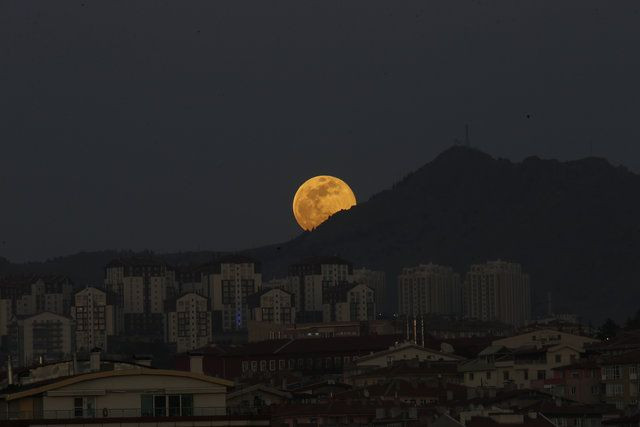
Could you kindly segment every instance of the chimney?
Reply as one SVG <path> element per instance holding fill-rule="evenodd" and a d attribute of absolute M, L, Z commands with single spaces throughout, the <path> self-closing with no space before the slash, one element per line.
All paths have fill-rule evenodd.
<path fill-rule="evenodd" d="M 199 374 L 203 374 L 203 355 L 199 353 L 191 353 L 189 356 L 190 368 L 190 372 Z"/>
<path fill-rule="evenodd" d="M 90 355 L 90 371 L 94 372 L 96 371 L 100 371 L 101 365 L 101 349 L 96 347 L 91 350 Z"/>
<path fill-rule="evenodd" d="M 7 383 L 8 385 L 12 385 L 13 383 L 13 373 L 12 360 L 10 355 L 9 354 L 7 364 L 8 362 L 7 369 Z"/>

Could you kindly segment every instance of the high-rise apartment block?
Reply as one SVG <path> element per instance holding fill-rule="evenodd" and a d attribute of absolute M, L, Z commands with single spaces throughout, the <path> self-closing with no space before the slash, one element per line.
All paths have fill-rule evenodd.
<path fill-rule="evenodd" d="M 71 305 L 73 289 L 73 285 L 71 281 L 68 277 L 60 275 L 52 276 L 33 276 L 28 279 L 28 286 L 23 287 L 23 294 L 16 299 L 15 314 L 22 316 L 28 316 L 43 312 L 48 312 L 60 314 L 68 314 Z"/>
<path fill-rule="evenodd" d="M 404 268 L 398 278 L 399 308 L 400 313 L 409 316 L 436 314 L 459 315 L 462 311 L 462 299 L 460 277 L 451 267 L 439 266 L 432 263 L 409 268 Z"/>
<path fill-rule="evenodd" d="M 278 324 L 292 324 L 296 322 L 296 312 L 294 296 L 288 292 L 278 288 L 264 289 L 250 297 L 249 302 L 251 310 L 251 319 L 256 321 L 267 322 Z"/>
<path fill-rule="evenodd" d="M 118 305 L 116 329 L 130 336 L 137 336 L 143 340 L 164 339 L 164 308 L 167 297 L 175 293 L 174 271 L 163 261 L 151 258 L 137 257 L 116 259 L 107 265 L 105 271 L 105 288 L 115 296 L 115 305 Z"/>
<path fill-rule="evenodd" d="M 304 260 L 289 267 L 289 273 L 286 290 L 294 295 L 297 307 L 297 316 L 300 322 L 317 322 L 323 319 L 324 304 L 330 302 L 329 296 L 332 292 L 334 287 L 353 282 L 353 267 L 349 262 L 337 257 L 313 257 Z"/>
<path fill-rule="evenodd" d="M 337 322 L 358 321 L 365 321 L 374 320 L 376 315 L 375 304 L 375 292 L 370 288 L 361 284 L 343 284 L 333 288 L 327 301 L 323 304 L 323 321 L 328 322 L 339 321 Z"/>
<path fill-rule="evenodd" d="M 519 264 L 498 260 L 484 264 L 471 266 L 466 275 L 463 287 L 463 304 L 465 317 L 484 321 L 491 320 L 498 320 L 518 327 L 526 324 L 531 319 L 531 301 L 529 276 L 523 272 Z"/>
<path fill-rule="evenodd" d="M 176 344 L 176 350 L 180 353 L 203 347 L 212 341 L 212 315 L 209 309 L 209 299 L 192 292 L 183 295 L 175 299 L 169 304 L 169 311 L 167 314 L 167 341 Z"/>
<path fill-rule="evenodd" d="M 259 263 L 252 258 L 240 255 L 227 255 L 205 267 L 202 273 L 202 288 L 208 292 L 211 306 L 214 316 L 213 324 L 218 330 L 218 324 L 223 332 L 229 332 L 246 330 L 249 317 L 248 297 L 261 289 L 262 277 Z"/>
<path fill-rule="evenodd" d="M 377 271 L 364 268 L 353 270 L 353 280 L 355 283 L 362 284 L 373 290 L 375 298 L 375 304 L 378 311 L 389 308 L 387 305 L 386 284 L 386 275 L 384 271 Z"/>
<path fill-rule="evenodd" d="M 76 293 L 74 297 L 74 304 L 71 308 L 71 316 L 74 320 L 75 326 L 76 346 L 76 350 L 80 352 L 90 352 L 92 349 L 97 348 L 107 351 L 107 337 L 114 335 L 114 307 L 107 300 L 107 294 L 101 290 L 93 287 L 89 287 Z"/>
<path fill-rule="evenodd" d="M 45 312 L 27 317 L 14 317 L 10 327 L 11 343 L 10 348 L 13 360 L 23 367 L 38 361 L 41 356 L 44 360 L 59 360 L 70 357 L 75 347 L 74 342 L 73 320 L 68 317 L 54 313 Z"/>

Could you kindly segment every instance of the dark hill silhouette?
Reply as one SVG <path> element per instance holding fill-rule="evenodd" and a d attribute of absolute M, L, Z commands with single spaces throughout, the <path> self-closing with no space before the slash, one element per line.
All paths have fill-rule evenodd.
<path fill-rule="evenodd" d="M 636 309 L 640 276 L 640 177 L 621 167 L 614 167 L 603 159 L 593 158 L 567 162 L 529 158 L 520 163 L 494 158 L 478 150 L 457 146 L 444 152 L 431 162 L 408 176 L 392 188 L 375 195 L 368 201 L 334 216 L 311 233 L 306 233 L 288 243 L 249 251 L 264 262 L 266 272 L 282 273 L 288 263 L 301 256 L 338 254 L 356 264 L 385 270 L 389 275 L 391 291 L 389 297 L 394 297 L 394 277 L 402 267 L 430 261 L 452 266 L 463 273 L 469 264 L 500 258 L 520 262 L 531 276 L 537 312 L 546 311 L 548 292 L 555 311 L 570 311 L 598 321 L 605 316 L 624 317 Z"/>
<path fill-rule="evenodd" d="M 493 158 L 487 154 L 467 147 L 454 146 L 392 187 L 347 211 L 338 213 L 312 232 L 307 232 L 288 242 L 249 250 L 245 253 L 260 259 L 265 278 L 286 274 L 287 265 L 304 257 L 319 255 L 338 255 L 356 264 L 388 272 L 390 301 L 395 297 L 395 276 L 402 267 L 430 261 L 451 266 L 463 274 L 469 264 L 500 258 L 521 263 L 531 276 L 536 311 L 543 312 L 550 292 L 554 310 L 575 312 L 598 322 L 608 315 L 620 320 L 636 311 L 640 285 L 640 176 L 597 158 L 566 162 L 531 157 L 519 163 Z M 102 266 L 123 252 L 104 251 L 57 258 L 46 262 L 21 265 L 0 263 L 0 273 L 25 269 L 35 272 L 68 272 L 76 282 L 99 283 L 102 279 Z M 171 263 L 202 263 L 214 256 L 214 252 L 192 252 L 161 256 Z"/>

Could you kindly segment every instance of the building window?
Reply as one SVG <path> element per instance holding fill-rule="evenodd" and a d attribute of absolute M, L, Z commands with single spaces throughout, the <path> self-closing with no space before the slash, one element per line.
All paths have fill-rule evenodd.
<path fill-rule="evenodd" d="M 468 376 L 469 381 L 473 381 L 474 379 L 474 373 L 470 372 L 469 371 Z"/>
<path fill-rule="evenodd" d="M 242 364 L 242 371 L 243 373 L 248 371 L 249 369 L 249 362 L 247 361 L 243 361 Z"/>
<path fill-rule="evenodd" d="M 486 379 L 489 380 L 491 379 L 491 371 L 487 371 L 486 374 Z"/>
<path fill-rule="evenodd" d="M 257 361 L 251 361 L 251 369 L 253 372 L 257 372 Z"/>
<path fill-rule="evenodd" d="M 260 363 L 260 371 L 262 372 L 266 371 L 267 363 L 267 361 L 265 360 L 261 360 Z"/>
<path fill-rule="evenodd" d="M 610 397 L 615 396 L 621 396 L 623 393 L 623 384 L 617 383 L 608 383 L 610 384 L 606 384 L 606 389 L 605 391 L 606 395 Z"/>
<path fill-rule="evenodd" d="M 540 380 L 544 380 L 546 377 L 546 371 L 544 370 L 538 370 L 537 373 L 537 379 Z"/>
<path fill-rule="evenodd" d="M 558 363 L 562 363 L 562 355 L 560 354 L 556 354 L 555 357 L 555 362 Z"/>
<path fill-rule="evenodd" d="M 269 370 L 271 371 L 275 371 L 276 369 L 276 361 L 274 360 L 270 360 L 269 363 Z"/>
<path fill-rule="evenodd" d="M 141 416 L 154 416 L 158 417 L 169 416 L 193 416 L 193 395 L 189 394 L 160 395 L 142 394 L 141 396 Z"/>
<path fill-rule="evenodd" d="M 503 371 L 503 377 L 504 381 L 508 381 L 509 379 L 509 372 L 507 371 Z"/>
<path fill-rule="evenodd" d="M 286 368 L 286 361 L 284 360 L 279 360 L 279 365 L 278 369 L 281 370 L 285 370 Z"/>

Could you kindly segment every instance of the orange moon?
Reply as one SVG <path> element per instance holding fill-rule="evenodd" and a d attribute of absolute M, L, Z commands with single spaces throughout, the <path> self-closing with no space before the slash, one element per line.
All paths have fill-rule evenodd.
<path fill-rule="evenodd" d="M 294 216 L 301 228 L 308 231 L 312 230 L 325 221 L 332 215 L 339 211 L 349 209 L 356 204 L 356 199 L 354 194 L 350 187 L 342 180 L 332 176 L 321 175 L 309 179 L 301 185 L 294 196 L 293 205 L 293 210 Z"/>

